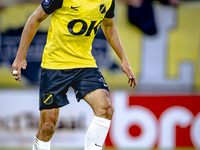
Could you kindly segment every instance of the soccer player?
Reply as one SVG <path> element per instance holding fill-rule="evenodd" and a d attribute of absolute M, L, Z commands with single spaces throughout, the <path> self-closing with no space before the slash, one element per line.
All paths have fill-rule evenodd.
<path fill-rule="evenodd" d="M 91 46 L 94 38 L 100 25 L 108 41 L 120 59 L 121 61 L 121 70 L 127 75 L 130 86 L 134 88 L 137 86 L 136 78 L 130 66 L 122 45 L 116 28 L 113 21 L 114 13 L 115 1 L 113 0 L 43 0 L 35 12 L 29 17 L 22 33 L 21 39 L 18 51 L 11 70 L 14 77 L 17 81 L 21 81 L 21 69 L 26 69 L 27 63 L 25 59 L 28 48 L 41 22 L 47 18 L 51 13 L 51 24 L 48 32 L 47 41 L 45 46 L 41 65 L 42 69 L 41 71 L 39 108 L 41 112 L 38 131 L 34 139 L 33 146 L 33 150 L 50 150 L 50 141 L 54 133 L 59 113 L 59 108 L 64 106 L 69 103 L 66 96 L 69 87 L 73 88 L 78 102 L 83 99 L 90 105 L 94 112 L 94 117 L 87 131 L 85 139 L 85 150 L 101 150 L 110 126 L 111 119 L 114 112 L 108 87 L 102 75 L 99 70 L 91 53 Z"/>

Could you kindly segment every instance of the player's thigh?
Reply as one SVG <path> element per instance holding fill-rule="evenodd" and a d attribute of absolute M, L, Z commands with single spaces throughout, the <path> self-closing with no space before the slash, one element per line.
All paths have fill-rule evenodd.
<path fill-rule="evenodd" d="M 114 111 L 114 109 L 112 105 L 110 94 L 106 89 L 99 89 L 92 91 L 85 95 L 84 99 L 92 108 L 95 114 L 96 115 L 100 117 L 105 117 L 103 118 L 111 119 Z"/>

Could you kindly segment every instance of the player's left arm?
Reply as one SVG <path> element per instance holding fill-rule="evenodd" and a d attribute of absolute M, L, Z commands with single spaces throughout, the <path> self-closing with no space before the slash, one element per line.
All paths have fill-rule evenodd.
<path fill-rule="evenodd" d="M 116 53 L 120 59 L 122 63 L 121 67 L 122 71 L 126 74 L 129 79 L 128 83 L 130 83 L 130 87 L 131 87 L 135 88 L 137 85 L 137 80 L 132 70 L 127 57 L 123 48 L 118 32 L 116 27 L 114 23 L 114 19 L 112 18 L 104 18 L 101 26 L 107 40 Z"/>

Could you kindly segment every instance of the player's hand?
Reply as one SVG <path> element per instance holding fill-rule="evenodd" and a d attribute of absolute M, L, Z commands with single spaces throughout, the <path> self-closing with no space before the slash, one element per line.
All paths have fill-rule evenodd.
<path fill-rule="evenodd" d="M 126 74 L 129 79 L 128 82 L 130 85 L 130 87 L 136 88 L 137 84 L 137 80 L 136 77 L 133 72 L 128 61 L 123 61 L 125 62 L 122 62 L 121 68 L 124 73 Z"/>
<path fill-rule="evenodd" d="M 16 81 L 21 81 L 21 69 L 26 69 L 27 63 L 25 59 L 16 57 L 12 65 L 11 72 L 14 77 Z"/>

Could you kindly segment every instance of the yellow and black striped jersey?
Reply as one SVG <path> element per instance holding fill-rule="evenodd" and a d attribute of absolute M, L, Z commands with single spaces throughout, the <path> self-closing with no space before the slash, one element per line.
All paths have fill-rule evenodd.
<path fill-rule="evenodd" d="M 48 32 L 47 39 L 43 54 L 42 62 L 41 67 L 49 69 L 70 69 L 74 68 L 97 67 L 96 63 L 91 53 L 92 49 L 92 44 L 93 40 L 102 21 L 104 17 L 109 18 L 114 18 L 114 12 L 115 0 L 43 0 L 41 5 L 46 14 L 51 14 L 51 24 Z"/>

